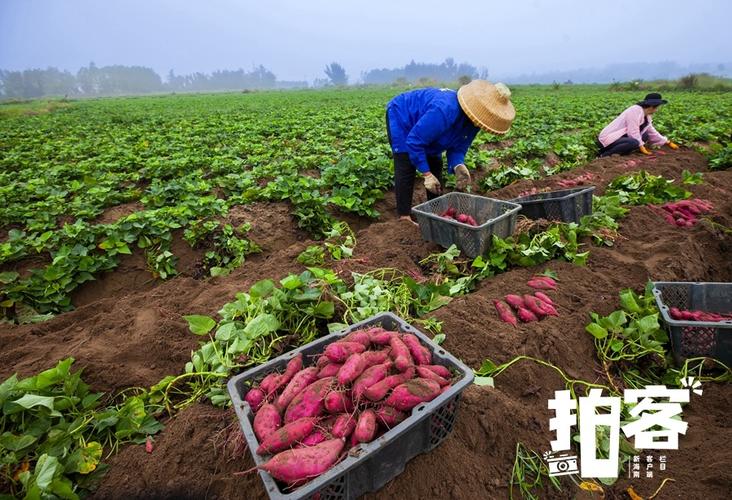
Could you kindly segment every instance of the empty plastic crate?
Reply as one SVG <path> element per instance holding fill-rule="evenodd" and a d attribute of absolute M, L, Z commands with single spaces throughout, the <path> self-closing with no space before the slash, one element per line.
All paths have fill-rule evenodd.
<path fill-rule="evenodd" d="M 465 255 L 471 258 L 484 254 L 490 246 L 493 234 L 503 238 L 510 236 L 513 232 L 521 205 L 511 202 L 462 193 L 452 192 L 413 207 L 412 212 L 418 222 L 423 238 L 428 241 L 432 241 L 447 249 L 454 243 Z M 473 226 L 439 216 L 449 208 L 454 208 L 457 212 L 472 216 L 479 226 Z"/>
<path fill-rule="evenodd" d="M 521 205 L 520 215 L 533 219 L 545 219 L 579 223 L 581 216 L 592 214 L 592 199 L 595 186 L 584 186 L 582 187 L 546 192 L 512 199 L 511 201 Z"/>
<path fill-rule="evenodd" d="M 732 283 L 668 282 L 653 282 L 653 292 L 660 311 L 669 331 L 675 362 L 681 365 L 688 358 L 704 356 L 714 358 L 732 367 L 732 321 L 714 322 L 675 320 L 669 315 L 669 309 L 673 307 L 683 310 L 694 311 L 698 310 L 715 313 L 732 313 Z"/>
<path fill-rule="evenodd" d="M 353 499 L 366 493 L 378 490 L 403 471 L 406 463 L 416 455 L 430 451 L 442 442 L 452 432 L 462 391 L 471 383 L 474 377 L 471 369 L 437 345 L 422 333 L 392 313 L 382 313 L 355 324 L 341 332 L 329 335 L 297 349 L 230 379 L 228 383 L 228 390 L 250 451 L 257 465 L 264 463 L 269 457 L 260 457 L 255 451 L 259 445 L 252 426 L 253 414 L 249 405 L 244 400 L 246 393 L 254 382 L 258 382 L 267 374 L 276 370 L 282 370 L 290 359 L 299 353 L 304 355 L 304 365 L 312 364 L 316 355 L 324 351 L 326 345 L 341 339 L 353 330 L 374 326 L 381 326 L 388 330 L 412 333 L 429 349 L 433 357 L 433 363 L 444 365 L 456 373 L 457 377 L 451 388 L 432 401 L 416 406 L 407 419 L 370 443 L 362 444 L 351 449 L 346 458 L 325 473 L 293 491 L 282 491 L 277 482 L 267 472 L 260 470 L 259 474 L 271 499 L 303 499 L 315 496 L 321 500 Z"/>

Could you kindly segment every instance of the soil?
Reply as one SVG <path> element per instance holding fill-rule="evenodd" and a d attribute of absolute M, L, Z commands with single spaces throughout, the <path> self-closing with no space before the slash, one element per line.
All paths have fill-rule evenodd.
<path fill-rule="evenodd" d="M 476 370 L 486 358 L 500 364 L 522 354 L 547 361 L 561 368 L 571 378 L 603 383 L 592 340 L 584 329 L 591 311 L 606 315 L 618 307 L 618 291 L 627 287 L 640 288 L 649 280 L 706 281 L 732 282 L 732 236 L 711 230 L 702 224 L 684 230 L 669 225 L 647 207 L 634 207 L 621 222 L 620 237 L 613 247 L 593 247 L 585 268 L 556 260 L 534 268 L 518 268 L 481 282 L 475 292 L 456 299 L 432 314 L 443 322 L 444 348 Z M 0 380 L 15 372 L 28 376 L 53 365 L 61 358 L 72 355 L 94 390 L 113 391 L 132 386 L 150 386 L 165 376 L 179 373 L 199 340 L 189 333 L 182 314 L 214 314 L 239 291 L 264 278 L 276 278 L 304 269 L 294 259 L 311 241 L 295 226 L 286 204 L 255 204 L 232 208 L 231 221 L 252 222 L 251 237 L 264 249 L 227 277 L 199 279 L 184 275 L 148 287 L 116 277 L 121 286 L 82 290 L 77 295 L 79 308 L 40 325 L 4 326 L 0 356 Z M 525 359 L 495 378 L 495 388 L 471 386 L 464 393 L 454 431 L 438 448 L 409 462 L 404 472 L 368 499 L 507 498 L 517 441 L 540 453 L 550 448 L 548 399 L 565 386 L 560 375 L 551 369 Z M 233 475 L 254 467 L 248 450 L 221 444 L 239 445 L 233 413 L 197 403 L 167 421 L 165 430 L 156 437 L 154 453 L 146 454 L 143 446 L 129 445 L 108 460 L 109 470 L 94 498 L 267 498 L 258 474 Z M 707 383 L 702 397 L 695 396 L 682 414 L 689 427 L 677 451 L 667 451 L 668 470 L 652 479 L 630 480 L 623 477 L 605 491 L 605 498 L 628 498 L 625 489 L 630 485 L 644 498 L 650 496 L 664 478 L 673 478 L 656 498 L 728 498 L 732 487 L 732 450 L 722 445 L 732 437 L 729 409 L 732 404 L 732 386 Z M 640 169 L 680 180 L 682 170 L 705 171 L 703 184 L 686 188 L 715 205 L 715 221 L 732 228 L 732 171 L 708 172 L 702 156 L 684 149 L 651 160 L 638 156 L 596 159 L 585 166 L 539 181 L 522 181 L 488 195 L 506 200 L 531 187 L 557 186 L 557 181 L 592 172 L 599 195 L 610 180 L 622 173 Z M 394 218 L 394 194 L 389 193 L 377 207 L 383 215 L 378 221 L 359 225 L 354 259 L 338 266 L 343 273 L 389 267 L 419 275 L 419 261 L 440 248 L 422 240 L 419 228 Z M 514 328 L 499 321 L 491 301 L 508 293 L 528 293 L 527 278 L 550 267 L 560 278 L 558 290 L 552 294 L 561 316 Z M 561 491 L 549 490 L 539 493 L 541 498 L 590 498 L 567 479 Z M 640 162 L 633 170 L 625 166 L 628 158 Z M 138 266 L 133 255 L 125 265 Z M 423 194 L 416 190 L 415 204 Z"/>

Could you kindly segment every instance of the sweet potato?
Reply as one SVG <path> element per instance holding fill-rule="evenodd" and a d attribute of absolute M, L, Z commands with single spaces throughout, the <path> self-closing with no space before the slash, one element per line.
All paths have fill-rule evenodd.
<path fill-rule="evenodd" d="M 299 353 L 288 362 L 284 373 L 278 378 L 274 388 L 274 392 L 275 392 L 286 386 L 290 382 L 294 375 L 301 371 L 303 367 L 303 358 L 302 353 Z"/>
<path fill-rule="evenodd" d="M 377 345 L 388 345 L 392 335 L 393 335 L 393 332 L 387 331 L 380 327 L 376 327 L 368 330 L 369 335 L 371 343 Z"/>
<path fill-rule="evenodd" d="M 324 431 L 316 428 L 313 432 L 300 441 L 303 446 L 313 446 L 319 444 L 327 439 L 327 435 Z"/>
<path fill-rule="evenodd" d="M 354 440 L 359 443 L 366 443 L 371 441 L 375 435 L 377 426 L 376 421 L 376 413 L 371 409 L 366 409 L 360 413 L 353 435 Z"/>
<path fill-rule="evenodd" d="M 354 406 L 351 394 L 351 391 L 343 391 L 333 390 L 326 395 L 324 402 L 325 409 L 330 413 L 349 413 L 354 410 Z"/>
<path fill-rule="evenodd" d="M 517 324 L 516 318 L 510 308 L 507 304 L 501 301 L 494 299 L 493 302 L 501 320 L 514 326 L 514 328 Z"/>
<path fill-rule="evenodd" d="M 331 439 L 314 446 L 284 451 L 274 456 L 267 462 L 259 466 L 276 479 L 290 483 L 301 481 L 315 477 L 327 471 L 336 463 L 345 445 L 345 441 L 341 439 Z"/>
<path fill-rule="evenodd" d="M 312 433 L 317 422 L 317 418 L 313 417 L 304 417 L 288 423 L 274 432 L 270 434 L 261 441 L 256 453 L 260 455 L 279 452 L 289 447 Z"/>
<path fill-rule="evenodd" d="M 448 368 L 442 365 L 426 365 L 423 367 L 432 371 L 438 375 L 448 380 L 452 378 L 452 374 Z"/>
<path fill-rule="evenodd" d="M 342 342 L 354 342 L 361 343 L 364 347 L 368 349 L 371 343 L 370 337 L 367 331 L 362 329 L 360 330 L 356 330 L 350 333 L 345 337 L 343 338 Z"/>
<path fill-rule="evenodd" d="M 414 364 L 414 363 L 409 350 L 402 340 L 400 339 L 398 335 L 392 335 L 389 343 L 391 350 L 390 355 L 394 362 L 396 369 L 402 372 Z"/>
<path fill-rule="evenodd" d="M 325 356 L 333 362 L 336 363 L 343 363 L 351 354 L 364 352 L 366 348 L 361 344 L 357 342 L 349 342 L 339 341 L 331 343 L 327 346 L 324 352 Z"/>
<path fill-rule="evenodd" d="M 407 418 L 407 414 L 392 407 L 381 405 L 375 411 L 377 419 L 380 423 L 388 428 L 393 428 Z"/>
<path fill-rule="evenodd" d="M 545 290 L 556 290 L 556 284 L 553 284 L 544 280 L 532 278 L 532 279 L 528 281 L 527 285 L 534 289 Z"/>
<path fill-rule="evenodd" d="M 376 351 L 367 351 L 361 354 L 364 359 L 366 363 L 366 368 L 383 363 L 389 358 L 390 348 L 386 347 L 388 348 L 382 350 Z"/>
<path fill-rule="evenodd" d="M 319 371 L 317 367 L 311 367 L 307 368 L 304 368 L 294 375 L 276 401 L 275 406 L 281 411 L 287 408 L 292 399 L 306 387 L 317 380 Z"/>
<path fill-rule="evenodd" d="M 554 302 L 553 301 L 549 296 L 544 293 L 540 291 L 536 291 L 535 293 L 534 291 L 534 296 L 538 298 L 548 304 L 554 306 Z"/>
<path fill-rule="evenodd" d="M 247 393 L 244 399 L 250 406 L 255 413 L 258 411 L 265 399 L 265 393 L 259 388 L 251 388 Z"/>
<path fill-rule="evenodd" d="M 414 334 L 402 334 L 402 340 L 409 350 L 412 358 L 417 365 L 426 365 L 431 363 L 432 359 L 430 351 L 420 343 L 419 339 Z"/>
<path fill-rule="evenodd" d="M 265 396 L 268 396 L 274 392 L 276 387 L 277 381 L 281 375 L 279 373 L 273 372 L 266 376 L 260 383 L 259 388 L 264 392 Z"/>
<path fill-rule="evenodd" d="M 357 421 L 354 415 L 346 413 L 337 416 L 332 428 L 332 436 L 339 438 L 346 438 L 350 436 L 355 429 Z"/>
<path fill-rule="evenodd" d="M 527 294 L 523 296 L 524 303 L 524 307 L 528 310 L 532 312 L 539 320 L 547 316 L 542 306 L 543 302 L 539 299 Z M 521 309 L 519 307 L 519 312 Z"/>
<path fill-rule="evenodd" d="M 385 405 L 404 411 L 410 410 L 421 403 L 430 401 L 439 395 L 441 391 L 440 385 L 434 381 L 421 378 L 409 380 L 394 388 L 389 398 L 385 401 Z"/>
<path fill-rule="evenodd" d="M 415 372 L 414 367 L 409 367 L 408 369 L 401 373 L 394 375 L 388 376 L 382 380 L 364 390 L 363 395 L 368 399 L 372 401 L 378 401 L 384 398 L 389 390 L 405 382 L 413 377 Z"/>
<path fill-rule="evenodd" d="M 324 398 L 336 382 L 335 377 L 327 377 L 318 380 L 307 387 L 294 397 L 288 406 L 285 412 L 285 423 L 290 423 L 304 417 L 313 417 L 318 416 L 324 411 Z"/>
<path fill-rule="evenodd" d="M 505 302 L 507 303 L 512 307 L 517 310 L 520 307 L 524 306 L 523 298 L 518 295 L 514 294 L 509 294 L 504 297 Z"/>
<path fill-rule="evenodd" d="M 328 363 L 322 367 L 318 373 L 318 378 L 332 377 L 337 375 L 340 369 L 344 365 L 341 363 Z"/>
<path fill-rule="evenodd" d="M 357 378 L 352 387 L 352 391 L 353 397 L 357 400 L 361 399 L 365 390 L 385 378 L 392 366 L 392 362 L 390 361 L 382 364 L 373 366 L 367 369 Z"/>
<path fill-rule="evenodd" d="M 338 384 L 345 385 L 353 381 L 363 372 L 366 367 L 366 361 L 360 353 L 354 353 L 348 358 L 339 371 L 337 375 Z"/>
<path fill-rule="evenodd" d="M 449 385 L 449 381 L 433 372 L 433 371 L 425 367 L 421 366 L 417 366 L 416 369 L 417 375 L 422 378 L 432 380 L 436 382 L 441 386 Z"/>
<path fill-rule="evenodd" d="M 260 442 L 264 441 L 267 437 L 279 429 L 282 424 L 280 413 L 274 405 L 269 403 L 264 403 L 254 417 L 253 426 L 254 432 L 257 438 Z"/>
<path fill-rule="evenodd" d="M 526 323 L 534 321 L 538 321 L 537 316 L 531 311 L 524 307 L 520 307 L 517 314 L 519 318 L 522 322 Z"/>

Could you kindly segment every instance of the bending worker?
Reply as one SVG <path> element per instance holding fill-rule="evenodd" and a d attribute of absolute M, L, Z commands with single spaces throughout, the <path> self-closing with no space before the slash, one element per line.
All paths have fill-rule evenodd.
<path fill-rule="evenodd" d="M 387 131 L 393 154 L 397 211 L 399 218 L 412 221 L 410 217 L 415 179 L 418 172 L 423 180 L 428 199 L 433 199 L 442 193 L 443 167 L 442 153 L 446 152 L 448 173 L 456 175 L 457 190 L 463 190 L 471 183 L 471 176 L 464 162 L 466 152 L 480 129 L 497 134 L 506 134 L 515 118 L 515 110 L 510 100 L 510 90 L 502 83 L 495 84 L 482 80 L 475 80 L 457 90 L 429 88 L 413 90 L 396 96 L 387 104 L 386 115 Z"/>
<path fill-rule="evenodd" d="M 652 116 L 660 106 L 667 103 L 659 93 L 651 93 L 646 95 L 645 99 L 627 108 L 623 112 L 601 131 L 598 138 L 600 148 L 599 156 L 603 157 L 615 154 L 626 155 L 638 149 L 644 154 L 651 154 L 645 145 L 661 145 L 668 144 L 671 149 L 678 149 L 678 146 L 656 131 L 652 122 Z"/>

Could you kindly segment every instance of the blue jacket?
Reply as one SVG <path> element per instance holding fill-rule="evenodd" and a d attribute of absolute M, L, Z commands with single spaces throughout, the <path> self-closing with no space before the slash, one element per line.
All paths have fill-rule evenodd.
<path fill-rule="evenodd" d="M 429 171 L 427 156 L 435 156 L 447 151 L 448 172 L 453 174 L 455 166 L 464 162 L 465 154 L 479 130 L 462 110 L 459 104 L 456 91 L 448 89 L 425 88 L 406 92 L 395 97 L 387 104 L 387 117 L 391 139 L 391 146 L 394 153 L 408 153 L 410 160 L 420 172 L 425 173 Z"/>

